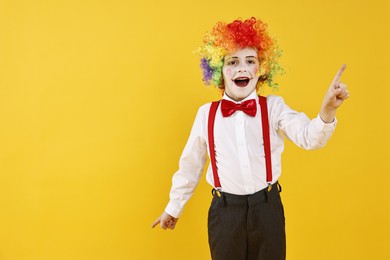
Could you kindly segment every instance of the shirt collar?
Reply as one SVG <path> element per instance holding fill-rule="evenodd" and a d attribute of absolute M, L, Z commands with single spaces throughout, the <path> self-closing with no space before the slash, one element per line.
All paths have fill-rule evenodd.
<path fill-rule="evenodd" d="M 225 91 L 222 98 L 223 99 L 228 100 L 238 104 L 243 102 L 247 100 L 253 99 L 257 100 L 258 98 L 256 91 L 255 89 L 253 92 L 244 99 L 243 100 L 238 102 L 232 99 L 228 96 L 227 95 Z"/>

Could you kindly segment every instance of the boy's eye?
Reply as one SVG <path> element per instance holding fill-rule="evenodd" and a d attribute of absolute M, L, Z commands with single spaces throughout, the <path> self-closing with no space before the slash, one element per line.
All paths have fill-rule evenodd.
<path fill-rule="evenodd" d="M 230 62 L 229 60 L 227 64 L 230 65 L 235 65 L 237 62 L 235 60 L 231 60 Z"/>
<path fill-rule="evenodd" d="M 255 64 L 257 62 L 254 60 L 248 60 L 248 62 L 247 60 L 248 64 Z"/>

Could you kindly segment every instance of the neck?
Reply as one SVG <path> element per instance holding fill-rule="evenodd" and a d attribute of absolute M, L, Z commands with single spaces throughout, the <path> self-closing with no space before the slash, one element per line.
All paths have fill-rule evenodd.
<path fill-rule="evenodd" d="M 230 95 L 225 91 L 224 94 L 231 99 L 236 102 L 240 102 L 244 100 L 253 94 L 255 91 L 251 92 L 250 94 L 246 96 L 241 98 L 237 98 L 233 97 Z"/>

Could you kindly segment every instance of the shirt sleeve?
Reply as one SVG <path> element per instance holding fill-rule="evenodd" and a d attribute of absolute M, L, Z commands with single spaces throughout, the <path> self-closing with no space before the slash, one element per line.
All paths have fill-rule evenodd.
<path fill-rule="evenodd" d="M 195 189 L 201 177 L 207 157 L 207 144 L 205 139 L 202 135 L 202 131 L 205 120 L 204 106 L 199 109 L 196 117 L 188 140 L 180 158 L 178 171 L 174 175 L 172 179 L 172 185 L 170 193 L 170 200 L 165 210 L 170 215 L 176 218 L 178 218 L 181 214 L 185 205 L 192 196 Z"/>
<path fill-rule="evenodd" d="M 336 118 L 332 123 L 324 123 L 318 114 L 312 121 L 303 113 L 295 111 L 285 104 L 283 98 L 276 96 L 272 96 L 269 100 L 269 104 L 271 108 L 271 114 L 270 116 L 273 120 L 274 127 L 280 130 L 285 134 L 287 138 L 294 142 L 298 146 L 305 149 L 310 150 L 318 149 L 322 147 L 327 143 L 335 129 L 337 122 Z"/>

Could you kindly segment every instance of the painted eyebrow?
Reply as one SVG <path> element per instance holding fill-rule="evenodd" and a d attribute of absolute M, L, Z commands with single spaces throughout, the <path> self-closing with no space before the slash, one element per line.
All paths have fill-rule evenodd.
<path fill-rule="evenodd" d="M 232 56 L 234 57 L 229 57 L 224 60 L 237 59 L 239 58 L 234 56 Z"/>
<path fill-rule="evenodd" d="M 238 57 L 236 56 L 231 56 L 233 57 L 229 57 L 225 60 L 234 59 L 238 59 Z M 257 58 L 259 57 L 253 56 L 247 56 L 244 58 Z"/>

